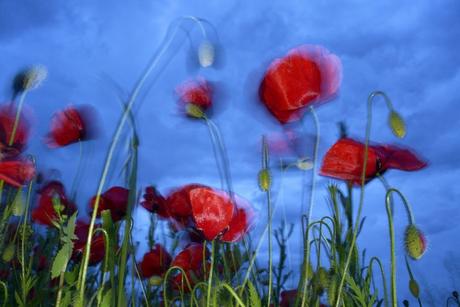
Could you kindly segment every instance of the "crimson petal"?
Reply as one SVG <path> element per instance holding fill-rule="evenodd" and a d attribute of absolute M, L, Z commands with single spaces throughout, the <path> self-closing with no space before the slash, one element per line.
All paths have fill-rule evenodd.
<path fill-rule="evenodd" d="M 162 276 L 167 270 L 171 262 L 171 257 L 167 251 L 165 250 L 163 246 L 159 244 L 155 244 L 151 251 L 145 254 L 140 264 L 140 268 L 141 274 L 143 278 L 149 278 L 153 276 Z"/>
<path fill-rule="evenodd" d="M 193 217 L 195 221 L 197 229 L 203 232 L 204 236 L 207 240 L 213 240 L 228 227 L 232 219 L 234 210 L 234 206 L 230 198 L 222 192 L 209 188 L 196 188 L 190 191 L 190 200 L 192 209 Z"/>
<path fill-rule="evenodd" d="M 183 83 L 176 88 L 176 92 L 179 97 L 180 101 L 184 104 L 193 104 L 198 106 L 205 110 L 212 106 L 212 90 L 211 86 L 205 79 L 201 78 L 196 79 L 187 81 Z"/>
<path fill-rule="evenodd" d="M 26 184 L 32 180 L 35 175 L 35 165 L 29 160 L 24 159 L 20 159 L 21 160 L 0 161 L 0 180 L 4 181 L 8 184 L 15 187 L 20 187 Z"/>
<path fill-rule="evenodd" d="M 397 169 L 407 171 L 412 171 L 419 170 L 427 166 L 427 162 L 422 160 L 414 153 L 407 149 L 400 148 L 396 146 L 390 145 L 382 146 L 386 156 L 384 163 L 385 168 L 390 168 Z"/>
<path fill-rule="evenodd" d="M 235 213 L 229 225 L 228 230 L 224 233 L 220 239 L 221 241 L 231 243 L 235 242 L 240 241 L 247 232 L 252 224 L 253 223 L 255 214 L 248 202 L 238 197 L 235 197 L 236 204 L 236 208 Z"/>
<path fill-rule="evenodd" d="M 103 193 L 100 197 L 98 209 L 97 216 L 99 216 L 103 210 L 110 210 L 111 216 L 113 221 L 116 222 L 122 219 L 126 214 L 128 203 L 129 190 L 123 187 L 115 186 Z M 90 206 L 93 210 L 96 200 L 96 195 L 90 200 Z"/>

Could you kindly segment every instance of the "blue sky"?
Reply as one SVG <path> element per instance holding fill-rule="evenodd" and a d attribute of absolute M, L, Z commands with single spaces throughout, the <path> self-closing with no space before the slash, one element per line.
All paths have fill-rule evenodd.
<path fill-rule="evenodd" d="M 460 287 L 459 272 L 453 280 L 443 266 L 447 254 L 460 263 L 460 254 L 457 250 L 460 190 L 455 186 L 460 174 L 458 163 L 460 120 L 455 108 L 460 77 L 460 25 L 458 1 L 397 1 L 376 2 L 350 1 L 340 4 L 330 1 L 194 1 L 69 1 L 0 0 L 0 101 L 8 101 L 10 80 L 19 69 L 40 62 L 48 67 L 49 77 L 44 86 L 28 95 L 27 104 L 35 110 L 34 137 L 28 151 L 38 154 L 38 164 L 43 169 L 60 169 L 62 181 L 70 185 L 77 164 L 78 146 L 50 151 L 39 141 L 47 131 L 51 114 L 70 103 L 94 105 L 99 111 L 102 134 L 84 150 L 92 156 L 87 165 L 85 184 L 77 199 L 83 206 L 94 192 L 109 140 L 121 110 L 117 95 L 108 81 L 108 76 L 128 92 L 160 43 L 170 22 L 183 15 L 194 15 L 209 20 L 216 28 L 222 48 L 217 56 L 223 59 L 218 68 L 200 70 L 192 65 L 190 44 L 186 41 L 146 96 L 136 114 L 141 143 L 140 152 L 139 183 L 144 186 L 153 182 L 163 192 L 185 183 L 198 182 L 218 186 L 218 177 L 205 125 L 183 118 L 177 111 L 174 87 L 188 78 L 201 75 L 217 84 L 215 103 L 218 110 L 213 118 L 220 127 L 227 146 L 236 192 L 253 202 L 264 219 L 263 196 L 257 187 L 256 177 L 260 161 L 260 135 L 281 130 L 280 126 L 259 102 L 256 94 L 261 77 L 269 62 L 299 44 L 320 44 L 339 56 L 343 66 L 343 79 L 339 98 L 318 108 L 322 131 L 320 158 L 338 137 L 336 122 L 346 120 L 351 137 L 364 138 L 366 96 L 375 89 L 383 90 L 391 97 L 396 108 L 406 120 L 408 131 L 405 140 L 396 140 L 386 126 L 387 115 L 383 102 L 376 103 L 371 137 L 374 141 L 400 144 L 412 148 L 430 163 L 427 169 L 412 173 L 389 171 L 386 176 L 391 185 L 399 188 L 411 202 L 417 222 L 429 238 L 430 247 L 425 257 L 412 267 L 433 290 L 434 299 L 445 298 L 455 283 Z M 368 187 L 363 214 L 367 216 L 366 230 L 358 244 L 368 247 L 368 255 L 380 255 L 388 265 L 389 255 L 383 188 L 379 182 L 372 182 Z M 284 203 L 288 218 L 292 220 L 298 217 L 301 175 L 294 172 L 285 175 L 279 209 Z M 323 191 L 330 179 L 319 178 L 314 218 L 328 213 Z M 401 243 L 405 219 L 401 204 L 396 205 L 397 238 Z M 405 293 L 407 274 L 403 266 L 402 242 L 398 251 L 401 293 Z M 137 228 L 143 230 L 147 221 L 144 212 L 139 210 Z M 299 250 L 295 238 L 291 244 L 293 267 L 298 265 L 295 251 Z M 121 184 L 116 171 L 109 184 Z M 280 189 L 280 177 L 275 177 L 275 195 Z M 310 155 L 313 149 L 305 148 L 305 153 Z"/>

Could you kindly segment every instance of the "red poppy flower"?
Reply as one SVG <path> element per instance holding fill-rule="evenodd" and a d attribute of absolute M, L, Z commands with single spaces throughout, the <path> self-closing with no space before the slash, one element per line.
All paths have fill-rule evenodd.
<path fill-rule="evenodd" d="M 53 201 L 54 197 L 58 199 L 61 206 L 62 206 L 60 214 L 69 216 L 73 214 L 76 210 L 76 206 L 68 200 L 65 191 L 64 187 L 62 183 L 57 181 L 50 181 L 38 191 L 39 196 L 37 206 L 33 209 L 32 214 L 32 220 L 37 223 L 45 225 L 52 226 L 53 225 L 52 220 L 57 221 L 58 215 L 54 207 Z"/>
<path fill-rule="evenodd" d="M 0 161 L 0 180 L 2 180 L 8 184 L 15 187 L 20 187 L 26 184 L 32 180 L 35 175 L 35 166 L 30 160 L 24 159 L 16 160 Z"/>
<path fill-rule="evenodd" d="M 89 230 L 89 224 L 83 221 L 79 220 L 76 222 L 75 233 L 77 238 L 74 242 L 74 247 L 72 257 L 75 260 L 80 259 L 83 254 L 86 244 L 88 236 Z M 103 235 L 100 233 L 96 233 L 92 238 L 90 255 L 89 262 L 90 265 L 95 265 L 104 259 L 105 253 L 105 243 Z M 96 224 L 94 230 L 102 226 Z"/>
<path fill-rule="evenodd" d="M 239 197 L 235 196 L 236 207 L 233 217 L 228 226 L 228 230 L 224 233 L 220 239 L 221 241 L 231 243 L 235 242 L 240 241 L 243 237 L 248 231 L 252 224 L 254 220 L 255 213 L 249 203 Z"/>
<path fill-rule="evenodd" d="M 341 64 L 339 58 L 321 46 L 303 45 L 289 51 L 285 57 L 274 60 L 270 65 L 266 72 L 259 89 L 260 98 L 269 110 L 282 124 L 296 120 L 301 117 L 307 106 L 327 101 L 336 95 L 340 86 L 341 78 Z"/>
<path fill-rule="evenodd" d="M 153 276 L 163 276 L 167 270 L 171 262 L 171 257 L 168 252 L 164 248 L 164 247 L 159 244 L 155 244 L 155 245 L 151 251 L 145 254 L 140 264 L 140 273 L 143 278 L 149 278 Z"/>
<path fill-rule="evenodd" d="M 126 214 L 128 203 L 129 190 L 122 187 L 116 186 L 109 189 L 100 196 L 98 209 L 97 216 L 99 216 L 103 210 L 110 210 L 111 216 L 113 221 L 116 222 L 122 219 Z M 96 195 L 90 200 L 90 206 L 93 210 L 96 200 Z"/>
<path fill-rule="evenodd" d="M 182 187 L 173 191 L 168 195 L 166 200 L 167 206 L 167 211 L 175 227 L 179 230 L 188 226 L 191 224 L 192 214 L 192 208 L 191 206 L 189 192 L 196 188 L 206 187 L 204 185 L 196 184 L 190 184 Z"/>
<path fill-rule="evenodd" d="M 228 229 L 229 224 L 233 218 L 234 206 L 230 197 L 222 192 L 206 187 L 204 188 L 195 188 L 189 192 L 193 216 L 197 229 L 201 231 L 207 240 L 213 240 L 224 231 Z"/>
<path fill-rule="evenodd" d="M 196 79 L 187 81 L 183 83 L 176 88 L 176 92 L 180 100 L 184 105 L 191 104 L 198 106 L 204 111 L 212 106 L 212 89 L 210 84 L 205 79 L 201 78 Z"/>
<path fill-rule="evenodd" d="M 320 173 L 322 175 L 352 182 L 357 185 L 361 184 L 361 176 L 364 165 L 363 160 L 365 146 L 364 144 L 349 138 L 343 138 L 338 141 L 329 149 L 324 158 Z M 390 145 L 369 145 L 365 181 L 367 182 L 375 178 L 378 174 L 382 174 L 389 169 L 397 169 L 407 171 L 414 171 L 424 168 L 427 164 L 409 150 Z"/>
<path fill-rule="evenodd" d="M 166 218 L 170 217 L 169 213 L 167 209 L 167 204 L 166 200 L 158 191 L 155 187 L 150 186 L 145 189 L 145 194 L 143 195 L 144 199 L 141 203 L 142 207 L 143 207 L 150 212 L 155 213 L 162 218 Z"/>
<path fill-rule="evenodd" d="M 11 104 L 0 106 L 0 155 L 2 159 L 9 158 L 13 158 L 19 155 L 24 150 L 30 134 L 29 123 L 24 114 L 24 109 L 20 114 L 14 137 L 10 146 L 10 142 L 13 132 L 14 125 L 16 118 L 17 108 Z"/>
<path fill-rule="evenodd" d="M 75 107 L 71 106 L 54 114 L 51 121 L 51 130 L 47 138 L 47 143 L 49 147 L 53 148 L 65 146 L 74 143 L 90 139 L 93 137 L 95 132 L 94 125 L 96 121 L 94 117 L 95 115 L 95 111 L 92 107 L 84 105 L 86 106 Z"/>
<path fill-rule="evenodd" d="M 182 268 L 185 272 L 188 279 L 192 287 L 203 275 L 203 271 L 202 269 L 204 261 L 203 255 L 207 259 L 208 253 L 207 249 L 205 252 L 202 244 L 191 244 L 183 250 L 175 257 L 171 263 L 171 267 L 176 266 Z M 180 272 L 173 278 L 175 287 L 180 287 L 182 284 L 182 272 Z M 188 289 L 184 276 L 184 291 L 188 291 Z"/>

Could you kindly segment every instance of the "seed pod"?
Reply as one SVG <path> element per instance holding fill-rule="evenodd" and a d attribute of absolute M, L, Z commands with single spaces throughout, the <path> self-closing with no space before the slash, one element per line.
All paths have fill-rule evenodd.
<path fill-rule="evenodd" d="M 419 290 L 419 286 L 415 279 L 410 279 L 409 284 L 409 288 L 411 293 L 415 298 L 419 298 L 420 291 Z"/>
<path fill-rule="evenodd" d="M 200 44 L 198 48 L 198 58 L 200 65 L 204 68 L 211 66 L 214 62 L 215 53 L 215 49 L 213 45 L 210 41 L 206 40 L 205 40 L 200 43 Z"/>
<path fill-rule="evenodd" d="M 389 117 L 389 124 L 392 130 L 393 134 L 399 138 L 403 138 L 406 134 L 406 130 L 405 123 L 402 117 L 396 112 L 395 111 L 391 111 Z"/>
<path fill-rule="evenodd" d="M 271 185 L 271 177 L 270 173 L 268 169 L 263 169 L 259 172 L 258 176 L 258 180 L 259 186 L 262 191 L 268 191 Z"/>
<path fill-rule="evenodd" d="M 14 258 L 15 254 L 15 246 L 12 242 L 8 244 L 3 253 L 2 258 L 4 262 L 9 262 Z"/>
<path fill-rule="evenodd" d="M 411 224 L 406 228 L 405 235 L 405 246 L 407 254 L 413 259 L 417 260 L 421 258 L 425 252 L 427 247 L 427 242 L 425 237 L 421 231 L 413 224 Z"/>
<path fill-rule="evenodd" d="M 201 107 L 195 104 L 189 103 L 188 103 L 186 107 L 186 114 L 191 117 L 199 119 L 201 119 L 205 118 L 205 114 Z"/>

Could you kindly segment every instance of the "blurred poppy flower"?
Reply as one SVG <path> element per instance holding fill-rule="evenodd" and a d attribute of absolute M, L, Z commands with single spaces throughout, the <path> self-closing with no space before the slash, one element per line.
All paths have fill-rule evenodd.
<path fill-rule="evenodd" d="M 229 224 L 233 217 L 234 210 L 234 206 L 230 197 L 222 192 L 206 187 L 201 188 L 195 188 L 189 192 L 193 216 L 197 229 L 201 231 L 206 239 L 210 241 L 215 239 L 219 234 L 228 229 Z"/>
<path fill-rule="evenodd" d="M 202 113 L 212 106 L 212 89 L 210 84 L 203 78 L 199 77 L 199 78 L 192 80 L 187 81 L 183 83 L 176 88 L 176 92 L 180 100 L 181 104 L 181 108 L 184 108 L 187 114 L 192 117 L 202 117 L 201 111 Z"/>
<path fill-rule="evenodd" d="M 361 175 L 363 170 L 364 164 L 363 158 L 366 145 L 350 138 L 341 138 L 329 149 L 324 158 L 322 166 L 320 170 L 321 175 L 343 180 L 349 181 L 357 185 L 361 184 Z M 397 169 L 407 171 L 413 171 L 421 169 L 427 166 L 426 162 L 422 160 L 409 150 L 390 145 L 368 145 L 368 155 L 365 182 L 369 182 L 379 174 L 382 174 L 389 169 Z"/>
<path fill-rule="evenodd" d="M 228 226 L 228 231 L 224 232 L 220 240 L 224 242 L 232 243 L 240 241 L 247 232 L 252 225 L 254 221 L 255 214 L 251 206 L 248 202 L 237 196 L 235 196 L 235 200 L 236 204 L 234 214 Z"/>
<path fill-rule="evenodd" d="M 97 216 L 99 217 L 103 210 L 109 210 L 113 221 L 116 222 L 122 219 L 126 214 L 128 203 L 129 190 L 122 187 L 116 186 L 109 189 L 100 196 L 99 204 L 98 209 Z M 94 196 L 90 202 L 90 206 L 93 210 L 95 204 L 96 196 Z"/>
<path fill-rule="evenodd" d="M 189 184 L 177 189 L 172 191 L 166 198 L 167 210 L 174 227 L 179 230 L 188 226 L 190 226 L 192 218 L 192 208 L 191 206 L 189 192 L 194 189 L 204 187 L 206 186 L 199 184 Z"/>
<path fill-rule="evenodd" d="M 183 250 L 175 257 L 171 263 L 171 267 L 176 266 L 182 268 L 185 272 L 188 279 L 192 288 L 199 279 L 203 277 L 203 265 L 204 261 L 208 256 L 208 250 L 205 251 L 202 244 L 191 244 Z M 173 279 L 175 287 L 181 287 L 183 284 L 184 291 L 189 291 L 187 284 L 184 276 L 184 281 L 182 285 L 182 272 L 179 272 Z M 205 258 L 204 260 L 203 255 Z"/>
<path fill-rule="evenodd" d="M 46 141 L 47 145 L 52 148 L 62 147 L 74 143 L 90 139 L 95 136 L 95 109 L 87 105 L 77 107 L 71 106 L 54 114 L 51 121 L 51 128 Z"/>
<path fill-rule="evenodd" d="M 163 276 L 169 267 L 171 261 L 171 257 L 167 251 L 165 250 L 163 246 L 159 244 L 155 244 L 152 250 L 145 254 L 140 264 L 140 273 L 143 278 L 149 278 L 153 276 Z"/>
<path fill-rule="evenodd" d="M 20 114 L 17 125 L 16 130 L 14 134 L 14 138 L 12 140 L 15 120 L 16 120 L 17 108 L 12 104 L 8 104 L 0 107 L 0 158 L 3 159 L 14 158 L 23 152 L 29 138 L 30 131 L 29 126 L 29 122 L 24 114 L 24 109 Z"/>
<path fill-rule="evenodd" d="M 147 210 L 152 213 L 156 213 L 159 217 L 163 218 L 167 218 L 170 216 L 167 209 L 167 205 L 166 200 L 158 191 L 154 186 L 150 186 L 145 188 L 145 194 L 143 195 L 144 199 L 141 203 L 141 206 Z"/>
<path fill-rule="evenodd" d="M 21 159 L 17 160 L 0 161 L 0 180 L 2 180 L 6 183 L 12 186 L 16 187 L 20 187 L 26 184 L 32 180 L 36 172 L 34 163 L 32 161 L 25 159 Z"/>
<path fill-rule="evenodd" d="M 297 289 L 292 289 L 294 290 L 285 290 L 281 292 L 281 296 L 280 307 L 287 307 L 294 306 L 296 297 L 297 295 Z"/>
<path fill-rule="evenodd" d="M 291 50 L 282 58 L 275 59 L 268 68 L 261 83 L 259 90 L 259 97 L 273 115 L 283 124 L 299 119 L 303 114 L 307 106 L 324 102 L 331 99 L 337 94 L 341 81 L 341 63 L 338 57 L 321 46 L 306 45 L 302 45 Z"/>
<path fill-rule="evenodd" d="M 44 225 L 51 226 L 53 225 L 52 220 L 56 221 L 58 219 L 58 215 L 56 209 L 60 209 L 60 215 L 65 215 L 69 216 L 73 214 L 76 210 L 76 206 L 71 202 L 67 198 L 64 187 L 62 183 L 58 181 L 51 181 L 43 186 L 38 192 L 38 202 L 35 208 L 33 209 L 31 218 L 35 222 Z M 55 198 L 58 201 L 61 207 L 62 208 L 55 208 L 54 201 Z"/>
<path fill-rule="evenodd" d="M 76 260 L 80 259 L 83 254 L 86 244 L 88 236 L 89 230 L 89 224 L 83 221 L 79 220 L 76 222 L 75 233 L 77 239 L 73 242 L 74 246 L 72 254 L 72 259 Z M 100 233 L 95 233 L 92 238 L 90 254 L 89 263 L 91 265 L 95 265 L 101 261 L 102 261 L 105 255 L 105 244 L 103 235 Z M 95 225 L 95 229 L 102 227 L 99 225 Z"/>

